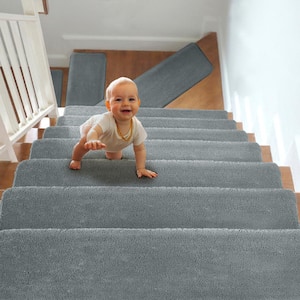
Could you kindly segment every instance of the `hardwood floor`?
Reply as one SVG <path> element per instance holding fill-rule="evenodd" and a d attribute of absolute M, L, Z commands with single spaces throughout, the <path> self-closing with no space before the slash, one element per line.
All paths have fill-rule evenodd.
<path fill-rule="evenodd" d="M 224 109 L 221 81 L 217 38 L 215 33 L 211 33 L 199 41 L 198 44 L 214 66 L 213 72 L 206 78 L 168 105 L 167 108 L 211 109 L 214 110 Z M 173 54 L 173 52 L 145 51 L 108 51 L 99 51 L 105 53 L 107 58 L 107 65 L 106 84 L 120 76 L 126 76 L 132 78 L 136 77 L 163 60 Z M 34 140 L 42 138 L 43 132 L 46 127 L 55 125 L 55 121 L 46 118 L 35 127 L 30 132 L 14 145 L 15 150 L 19 161 L 25 160 L 29 158 L 31 145 Z M 0 199 L 5 190 L 12 186 L 17 163 L 4 162 L 0 162 Z M 281 167 L 283 186 L 288 189 L 294 190 L 293 182 L 291 172 L 289 167 Z M 64 74 L 63 81 L 62 106 L 65 106 L 66 91 L 68 76 L 68 68 L 61 68 Z M 262 151 L 263 161 L 268 162 L 272 161 L 271 151 L 269 146 L 261 146 Z M 255 135 L 249 132 L 249 141 L 255 142 Z M 300 216 L 300 194 L 297 195 L 298 211 Z M 234 119 L 233 113 L 229 113 L 229 118 Z M 84 50 L 85 52 L 97 52 L 94 50 Z M 238 129 L 242 129 L 242 124 L 238 123 Z M 63 107 L 59 112 L 63 115 Z M 75 50 L 83 52 L 83 50 Z"/>

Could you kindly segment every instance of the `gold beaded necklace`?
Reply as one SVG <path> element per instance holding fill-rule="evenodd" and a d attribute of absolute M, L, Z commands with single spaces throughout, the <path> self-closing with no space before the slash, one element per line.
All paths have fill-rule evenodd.
<path fill-rule="evenodd" d="M 130 133 L 128 137 L 126 138 L 121 132 L 118 125 L 117 121 L 115 120 L 116 125 L 117 129 L 117 131 L 119 135 L 123 140 L 127 142 L 131 139 L 133 132 L 133 121 L 131 118 L 130 123 Z"/>

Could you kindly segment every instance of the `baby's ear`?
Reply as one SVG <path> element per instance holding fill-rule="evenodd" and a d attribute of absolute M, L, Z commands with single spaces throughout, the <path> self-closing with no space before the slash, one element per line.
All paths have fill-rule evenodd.
<path fill-rule="evenodd" d="M 138 105 L 140 106 L 141 105 L 141 101 L 139 97 L 138 99 Z"/>
<path fill-rule="evenodd" d="M 105 103 L 107 110 L 110 111 L 111 109 L 109 100 L 106 100 Z"/>

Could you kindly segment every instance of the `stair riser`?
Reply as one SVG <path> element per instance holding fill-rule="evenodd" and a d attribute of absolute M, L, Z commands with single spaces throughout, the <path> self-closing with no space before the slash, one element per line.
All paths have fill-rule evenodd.
<path fill-rule="evenodd" d="M 84 160 L 80 171 L 69 170 L 69 159 L 32 159 L 20 163 L 17 170 L 14 185 L 17 186 L 118 186 L 153 187 L 157 186 L 188 187 L 217 187 L 250 188 L 282 188 L 281 178 L 278 166 L 272 163 L 238 163 L 226 162 L 159 160 L 148 161 L 147 166 L 150 169 L 158 172 L 159 176 L 154 179 L 145 178 L 137 179 L 135 172 L 135 161 L 131 160 L 112 161 L 97 159 L 88 159 Z"/>

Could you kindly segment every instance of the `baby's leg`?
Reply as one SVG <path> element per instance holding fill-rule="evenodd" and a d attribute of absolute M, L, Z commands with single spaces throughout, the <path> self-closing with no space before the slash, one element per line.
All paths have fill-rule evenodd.
<path fill-rule="evenodd" d="M 122 151 L 118 151 L 120 152 L 106 152 L 106 158 L 110 160 L 121 160 L 122 158 Z"/>
<path fill-rule="evenodd" d="M 70 169 L 77 170 L 79 170 L 81 167 L 81 161 L 83 157 L 89 150 L 85 149 L 84 144 L 85 146 L 86 141 L 86 137 L 88 132 L 91 127 L 89 126 L 85 126 L 82 130 L 81 137 L 80 141 L 74 146 L 73 150 L 72 159 L 69 165 Z"/>

